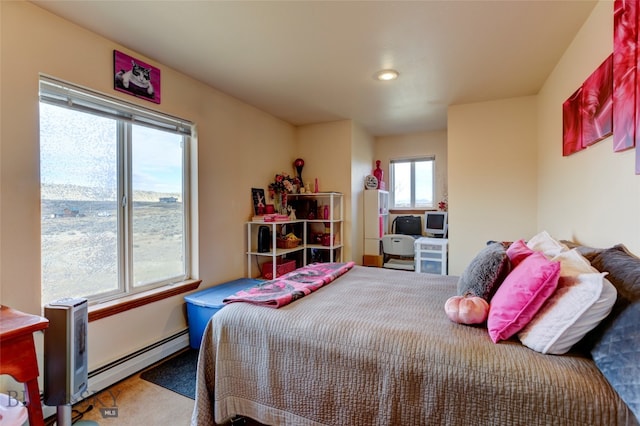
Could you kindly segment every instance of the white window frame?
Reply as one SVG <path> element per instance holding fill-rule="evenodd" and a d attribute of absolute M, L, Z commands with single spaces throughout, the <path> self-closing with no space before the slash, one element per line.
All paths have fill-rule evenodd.
<path fill-rule="evenodd" d="M 436 208 L 436 160 L 435 156 L 421 156 L 418 157 L 391 159 L 389 165 L 389 187 L 390 209 L 397 210 L 420 210 L 422 211 Z M 431 161 L 432 165 L 432 204 L 429 206 L 416 206 L 416 187 L 415 162 Z M 411 197 L 410 206 L 396 206 L 395 197 L 395 180 L 394 165 L 400 163 L 409 163 L 411 166 L 411 174 L 410 191 Z"/>
<path fill-rule="evenodd" d="M 117 139 L 131 139 L 131 128 L 133 124 L 182 135 L 183 150 L 182 157 L 183 247 L 184 258 L 183 263 L 183 274 L 166 279 L 134 285 L 130 271 L 133 260 L 131 246 L 132 242 L 131 227 L 133 203 L 127 201 L 132 199 L 131 180 L 129 176 L 131 169 L 130 141 L 126 143 L 122 153 L 122 143 L 118 142 L 118 197 L 121 207 L 118 214 L 118 286 L 116 290 L 93 295 L 89 294 L 81 296 L 87 298 L 91 304 L 112 300 L 192 279 L 192 254 L 191 249 L 192 239 L 190 219 L 191 215 L 190 190 L 190 146 L 195 135 L 195 125 L 189 121 L 177 118 L 81 87 L 45 76 L 40 75 L 40 102 L 117 120 Z"/>

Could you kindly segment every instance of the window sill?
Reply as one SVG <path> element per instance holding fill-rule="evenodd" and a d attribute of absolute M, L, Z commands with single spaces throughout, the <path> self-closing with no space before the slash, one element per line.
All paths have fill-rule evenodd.
<path fill-rule="evenodd" d="M 200 280 L 189 280 L 183 282 L 168 285 L 151 290 L 127 296 L 114 300 L 90 306 L 88 310 L 88 318 L 89 322 L 95 321 L 104 318 L 136 308 L 161 300 L 194 290 L 198 288 L 202 281 Z"/>

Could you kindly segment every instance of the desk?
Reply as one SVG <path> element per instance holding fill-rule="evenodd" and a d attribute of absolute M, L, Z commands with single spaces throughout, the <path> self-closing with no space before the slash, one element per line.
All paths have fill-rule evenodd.
<path fill-rule="evenodd" d="M 43 426 L 44 422 L 37 378 L 39 374 L 33 334 L 48 327 L 49 321 L 45 318 L 35 315 L 27 314 L 2 305 L 0 309 L 0 358 L 2 362 L 0 366 L 0 374 L 7 374 L 11 376 L 17 381 L 23 383 L 25 388 L 25 399 L 28 411 L 30 426 Z"/>

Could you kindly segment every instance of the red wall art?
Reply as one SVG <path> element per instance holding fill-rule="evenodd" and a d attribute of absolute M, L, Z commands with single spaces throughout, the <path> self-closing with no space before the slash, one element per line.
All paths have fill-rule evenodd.
<path fill-rule="evenodd" d="M 611 135 L 613 130 L 613 58 L 611 54 L 584 82 L 582 86 L 563 103 L 563 156 L 567 156 L 579 151 Z"/>
<path fill-rule="evenodd" d="M 637 75 L 636 71 L 637 63 L 637 8 L 638 0 L 615 0 L 614 5 L 614 40 L 613 63 L 613 98 L 614 102 L 613 123 L 614 130 L 613 141 L 613 148 L 616 153 L 635 146 L 636 128 L 636 110 L 637 106 L 636 87 Z"/>

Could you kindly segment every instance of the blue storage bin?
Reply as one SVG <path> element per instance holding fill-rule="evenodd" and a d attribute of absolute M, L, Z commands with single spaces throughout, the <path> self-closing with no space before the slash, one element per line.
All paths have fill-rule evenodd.
<path fill-rule="evenodd" d="M 234 294 L 238 291 L 251 287 L 262 281 L 255 279 L 244 278 L 228 282 L 185 296 L 184 298 L 187 303 L 187 315 L 189 331 L 190 346 L 195 349 L 199 349 L 204 331 L 208 322 L 214 314 L 224 307 L 223 299 Z"/>

